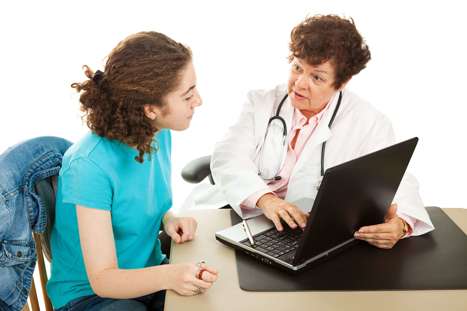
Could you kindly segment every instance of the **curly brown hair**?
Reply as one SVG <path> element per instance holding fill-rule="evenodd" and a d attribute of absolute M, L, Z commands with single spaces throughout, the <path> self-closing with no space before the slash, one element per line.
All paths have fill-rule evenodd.
<path fill-rule="evenodd" d="M 192 56 L 189 48 L 160 33 L 154 32 L 139 32 L 128 37 L 119 43 L 108 56 L 105 67 L 104 72 L 99 71 L 94 72 L 87 66 L 83 66 L 88 79 L 81 83 L 74 83 L 70 86 L 80 92 L 81 109 L 84 113 L 83 117 L 86 121 L 88 127 L 98 135 L 113 140 L 117 140 L 135 148 L 140 152 L 135 159 L 142 164 L 145 152 L 150 154 L 153 149 L 152 142 L 155 134 L 158 130 L 150 119 L 146 117 L 144 110 L 145 105 L 165 106 L 164 97 L 177 87 L 183 70 L 191 60 Z"/>
<path fill-rule="evenodd" d="M 290 54 L 289 61 L 296 57 L 304 60 L 311 65 L 318 65 L 330 60 L 334 66 L 335 74 L 333 85 L 335 89 L 338 89 L 354 75 L 360 72 L 371 58 L 371 55 L 368 47 L 357 30 L 355 25 L 353 19 L 347 19 L 334 15 L 318 15 L 307 18 L 293 29 L 291 33 L 291 41 L 289 45 Z"/>

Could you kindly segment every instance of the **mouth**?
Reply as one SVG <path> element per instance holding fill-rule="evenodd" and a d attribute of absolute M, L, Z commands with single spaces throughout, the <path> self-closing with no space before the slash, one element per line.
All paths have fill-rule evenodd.
<path fill-rule="evenodd" d="M 293 94 L 296 99 L 301 100 L 308 99 L 307 97 L 295 91 L 293 91 Z"/>

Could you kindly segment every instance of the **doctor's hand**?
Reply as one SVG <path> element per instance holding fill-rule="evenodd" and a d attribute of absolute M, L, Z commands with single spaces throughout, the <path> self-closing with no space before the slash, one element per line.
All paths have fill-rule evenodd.
<path fill-rule="evenodd" d="M 278 231 L 283 231 L 283 226 L 281 220 L 288 224 L 290 228 L 294 229 L 298 226 L 304 229 L 307 222 L 308 214 L 299 209 L 298 207 L 283 200 L 271 193 L 267 193 L 260 198 L 257 203 L 257 206 L 262 209 L 265 216 L 273 222 L 275 226 Z"/>
<path fill-rule="evenodd" d="M 191 217 L 178 217 L 174 216 L 171 212 L 167 212 L 164 218 L 163 222 L 164 226 L 164 230 L 171 238 L 171 239 L 177 243 L 183 243 L 189 241 L 193 239 L 197 228 L 197 223 L 195 219 Z"/>
<path fill-rule="evenodd" d="M 396 212 L 397 210 L 397 204 L 392 204 L 389 209 L 387 214 L 385 217 L 385 222 L 381 224 L 369 226 L 365 226 L 359 229 L 354 235 L 355 238 L 361 240 L 365 241 L 374 246 L 385 249 L 390 249 L 402 238 L 406 235 L 408 226 L 404 220 L 397 216 Z"/>

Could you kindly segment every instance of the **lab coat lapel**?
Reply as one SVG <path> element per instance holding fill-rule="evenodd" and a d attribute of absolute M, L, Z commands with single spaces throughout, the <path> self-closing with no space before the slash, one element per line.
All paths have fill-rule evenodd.
<path fill-rule="evenodd" d="M 303 151 L 290 176 L 286 197 L 286 201 L 290 202 L 294 202 L 302 198 L 309 198 L 314 200 L 321 180 L 320 173 L 320 157 L 321 143 L 327 140 L 331 136 L 331 132 L 326 124 L 317 128 L 316 131 L 308 141 Z M 310 206 L 306 206 L 305 212 L 309 212 L 312 207 L 312 203 Z"/>
<path fill-rule="evenodd" d="M 310 164 L 310 161 L 312 157 L 316 158 L 316 155 L 319 154 L 318 160 L 320 158 L 321 144 L 326 141 L 330 138 L 332 134 L 330 130 L 327 125 L 320 122 L 317 128 L 308 141 L 305 146 L 300 157 L 297 162 L 293 171 L 292 172 L 291 179 L 294 174 L 302 169 L 304 165 Z"/>
<path fill-rule="evenodd" d="M 257 134 L 256 137 L 257 144 L 256 145 L 256 161 L 258 158 L 259 152 L 263 145 L 266 132 L 270 118 L 274 116 L 281 100 L 285 94 L 275 99 L 276 102 L 272 109 L 270 110 L 259 109 L 255 114 L 255 122 L 256 126 L 255 129 Z M 287 127 L 287 134 L 289 137 L 292 126 L 292 121 L 294 109 L 290 101 L 289 96 L 284 103 L 280 112 L 280 116 L 283 118 L 286 123 Z"/>

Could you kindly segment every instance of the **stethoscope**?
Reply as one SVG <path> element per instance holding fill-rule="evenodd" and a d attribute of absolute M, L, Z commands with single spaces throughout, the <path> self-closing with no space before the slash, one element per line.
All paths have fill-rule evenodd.
<path fill-rule="evenodd" d="M 271 139 L 269 135 L 269 131 L 271 127 L 274 123 L 277 123 L 279 127 L 282 127 L 282 153 L 281 157 L 277 158 L 280 163 L 276 162 L 276 169 L 275 173 L 268 176 L 261 172 L 261 165 L 259 165 L 259 170 L 258 174 L 266 181 L 276 181 L 281 179 L 282 177 L 278 175 L 287 153 L 287 148 L 285 148 L 287 141 L 287 125 L 284 119 L 280 115 L 281 110 L 284 103 L 288 97 L 288 94 L 286 94 L 281 101 L 277 108 L 275 115 L 269 119 L 262 148 L 262 151 L 264 150 L 264 146 L 268 143 L 268 139 Z M 331 118 L 329 122 L 328 126 L 330 129 L 332 125 L 341 103 L 342 97 L 342 91 L 340 91 L 337 103 L 335 107 Z M 324 160 L 326 144 L 326 140 L 322 143 L 321 154 L 321 178 L 324 174 Z M 265 155 L 261 151 L 260 157 Z M 262 163 L 261 159 L 260 159 L 259 163 Z"/>

